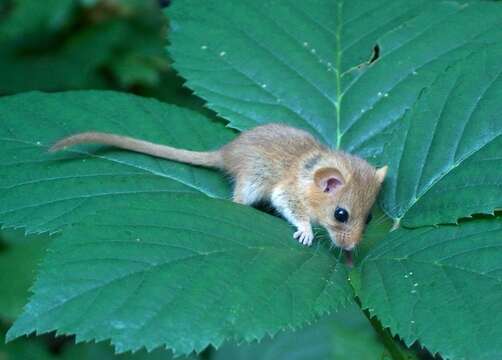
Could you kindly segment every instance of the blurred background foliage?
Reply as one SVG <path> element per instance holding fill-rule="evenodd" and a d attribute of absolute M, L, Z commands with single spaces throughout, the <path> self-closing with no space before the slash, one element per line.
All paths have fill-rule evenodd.
<path fill-rule="evenodd" d="M 132 90 L 138 87 L 158 86 L 161 80 L 161 76 L 168 68 L 168 61 L 165 55 L 164 42 L 167 25 L 156 0 L 47 0 L 43 1 L 23 0 L 3 0 L 0 6 L 0 39 L 1 77 L 0 92 L 4 95 L 36 89 L 47 91 L 94 88 L 110 88 Z"/>
<path fill-rule="evenodd" d="M 169 0 L 0 0 L 0 97 L 33 90 L 49 92 L 90 89 L 107 89 L 129 92 L 197 110 L 217 121 L 215 114 L 203 106 L 203 101 L 193 95 L 191 91 L 183 86 L 183 80 L 170 68 L 170 60 L 165 49 L 168 37 L 168 20 L 163 9 L 169 5 Z M 0 360 L 37 359 L 107 359 L 116 358 L 125 360 L 158 359 L 171 359 L 170 351 L 161 349 L 149 354 L 145 352 L 115 356 L 109 344 L 75 344 L 72 337 L 43 336 L 17 340 L 4 345 L 4 336 L 11 323 L 20 313 L 29 296 L 29 289 L 36 277 L 36 270 L 52 237 L 48 235 L 25 235 L 22 230 L 0 230 Z M 374 330 L 358 309 L 348 309 L 295 332 L 281 333 L 272 340 L 243 345 L 227 344 L 220 350 L 207 349 L 198 357 L 202 359 L 356 359 L 386 359 L 388 355 Z M 341 344 L 351 344 L 350 349 L 336 344 L 335 337 L 347 339 Z"/>
<path fill-rule="evenodd" d="M 162 13 L 162 8 L 168 5 L 169 1 L 145 0 L 0 0 L 0 95 L 9 95 L 34 90 L 50 92 L 85 89 L 109 89 L 129 92 L 162 100 L 201 111 L 209 115 L 209 111 L 202 108 L 202 101 L 191 95 L 190 91 L 182 86 L 183 82 L 170 67 L 170 61 L 165 50 L 168 25 L 167 17 Z"/>

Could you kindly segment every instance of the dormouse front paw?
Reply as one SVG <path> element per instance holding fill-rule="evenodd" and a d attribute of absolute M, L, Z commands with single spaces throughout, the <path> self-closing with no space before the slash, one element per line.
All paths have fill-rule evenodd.
<path fill-rule="evenodd" d="M 301 244 L 309 246 L 311 245 L 314 238 L 314 235 L 312 229 L 309 224 L 308 226 L 298 227 L 297 231 L 293 234 L 294 238 L 298 240 Z"/>

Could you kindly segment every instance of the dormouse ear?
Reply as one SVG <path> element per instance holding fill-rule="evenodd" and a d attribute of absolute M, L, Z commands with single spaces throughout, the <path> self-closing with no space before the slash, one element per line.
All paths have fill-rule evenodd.
<path fill-rule="evenodd" d="M 338 187 L 342 186 L 345 182 L 344 178 L 338 170 L 334 168 L 321 168 L 316 171 L 314 175 L 314 180 L 316 184 L 323 192 L 330 193 L 334 192 Z"/>
<path fill-rule="evenodd" d="M 384 180 L 388 170 L 388 166 L 386 165 L 376 170 L 376 176 L 379 182 L 382 183 Z"/>

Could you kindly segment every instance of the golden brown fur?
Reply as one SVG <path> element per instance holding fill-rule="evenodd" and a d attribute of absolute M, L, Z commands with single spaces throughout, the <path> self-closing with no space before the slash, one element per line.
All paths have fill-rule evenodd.
<path fill-rule="evenodd" d="M 294 237 L 306 245 L 310 245 L 313 238 L 311 223 L 317 222 L 327 229 L 333 241 L 342 248 L 350 250 L 360 241 L 367 217 L 377 195 L 386 172 L 386 167 L 377 170 L 362 159 L 340 151 L 333 151 L 320 144 L 313 136 L 302 130 L 279 124 L 267 124 L 242 133 L 234 140 L 218 150 L 209 152 L 200 152 L 178 149 L 118 135 L 90 132 L 73 135 L 56 143 L 49 151 L 54 151 L 80 143 L 101 143 L 172 160 L 203 166 L 219 168 L 229 173 L 235 179 L 234 202 L 251 205 L 261 200 L 268 200 L 291 223 L 297 227 Z M 336 207 L 345 209 L 349 213 L 348 221 L 342 223 L 334 218 L 334 214 Z"/>

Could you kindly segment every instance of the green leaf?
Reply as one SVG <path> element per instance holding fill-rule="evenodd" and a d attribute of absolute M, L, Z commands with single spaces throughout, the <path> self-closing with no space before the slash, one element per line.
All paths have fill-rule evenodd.
<path fill-rule="evenodd" d="M 349 360 L 356 359 L 360 360 L 391 359 L 383 345 L 358 306 L 352 303 L 346 308 L 341 310 L 336 313 L 300 330 L 278 334 L 272 339 L 266 339 L 258 343 L 236 345 L 228 343 L 215 353 L 214 360 L 288 360 L 292 359 L 299 360 L 324 359 Z"/>
<path fill-rule="evenodd" d="M 174 66 L 187 81 L 187 85 L 208 102 L 208 106 L 230 121 L 232 127 L 246 129 L 262 123 L 279 121 L 308 129 L 332 147 L 340 147 L 367 157 L 378 154 L 395 124 L 414 103 L 422 88 L 433 82 L 436 73 L 487 43 L 499 42 L 502 35 L 502 6 L 496 3 L 482 2 L 461 3 L 453 2 L 395 0 L 363 1 L 322 0 L 312 1 L 203 1 L 190 0 L 176 2 L 168 10 L 171 28 L 169 51 L 175 62 Z"/>
<path fill-rule="evenodd" d="M 75 334 L 78 341 L 109 339 L 119 352 L 144 348 L 151 350 L 165 345 L 177 355 L 202 350 L 211 344 L 217 347 L 225 340 L 232 339 L 251 341 L 287 328 L 294 328 L 338 307 L 352 296 L 345 269 L 337 263 L 327 249 L 329 245 L 318 243 L 318 247 L 306 248 L 292 240 L 290 227 L 283 221 L 251 208 L 193 193 L 186 193 L 183 197 L 169 194 L 131 196 L 125 203 L 116 202 L 63 232 L 52 244 L 33 289 L 34 295 L 24 312 L 9 331 L 8 340 L 33 332 L 42 333 L 58 330 L 58 334 Z"/>
<path fill-rule="evenodd" d="M 3 240 L 6 244 L 11 244 L 4 249 L 0 249 L 0 287 L 1 291 L 0 302 L 0 318 L 6 320 L 13 320 L 21 314 L 23 306 L 26 304 L 29 296 L 29 288 L 34 283 L 36 269 L 41 260 L 50 241 L 48 237 L 39 236 L 28 239 L 10 239 L 7 243 L 4 232 L 0 232 L 0 245 Z"/>
<path fill-rule="evenodd" d="M 205 150 L 217 148 L 234 138 L 233 132 L 195 112 L 149 99 L 113 92 L 83 91 L 54 94 L 30 93 L 0 99 L 0 167 L 2 175 L 0 179 L 0 222 L 7 226 L 26 227 L 29 232 L 56 231 L 69 223 L 77 221 L 88 213 L 93 213 L 99 204 L 126 198 L 131 194 L 140 193 L 160 194 L 166 192 L 177 193 L 192 192 L 197 190 L 214 197 L 229 198 L 229 185 L 222 175 L 213 170 L 181 164 L 121 150 L 92 145 L 75 147 L 57 154 L 47 153 L 47 148 L 59 139 L 73 133 L 92 130 L 109 132 L 138 137 L 147 140 L 195 150 Z"/>
<path fill-rule="evenodd" d="M 502 356 L 502 310 L 502 273 L 500 265 L 502 261 L 501 243 L 502 233 L 502 217 L 489 219 L 480 219 L 463 223 L 459 226 L 446 225 L 435 228 L 429 227 L 412 230 L 400 229 L 392 233 L 364 259 L 358 270 L 359 276 L 353 283 L 364 307 L 379 318 L 383 324 L 410 344 L 417 340 L 432 352 L 440 352 L 442 357 L 460 359 L 494 359 Z"/>
<path fill-rule="evenodd" d="M 496 45 L 479 51 L 439 76 L 433 85 L 426 90 L 406 117 L 393 139 L 387 146 L 384 157 L 391 169 L 383 190 L 383 206 L 385 211 L 406 226 L 414 226 L 451 222 L 474 213 L 493 213 L 494 209 L 502 206 L 502 117 L 502 61 L 502 46 Z"/>

